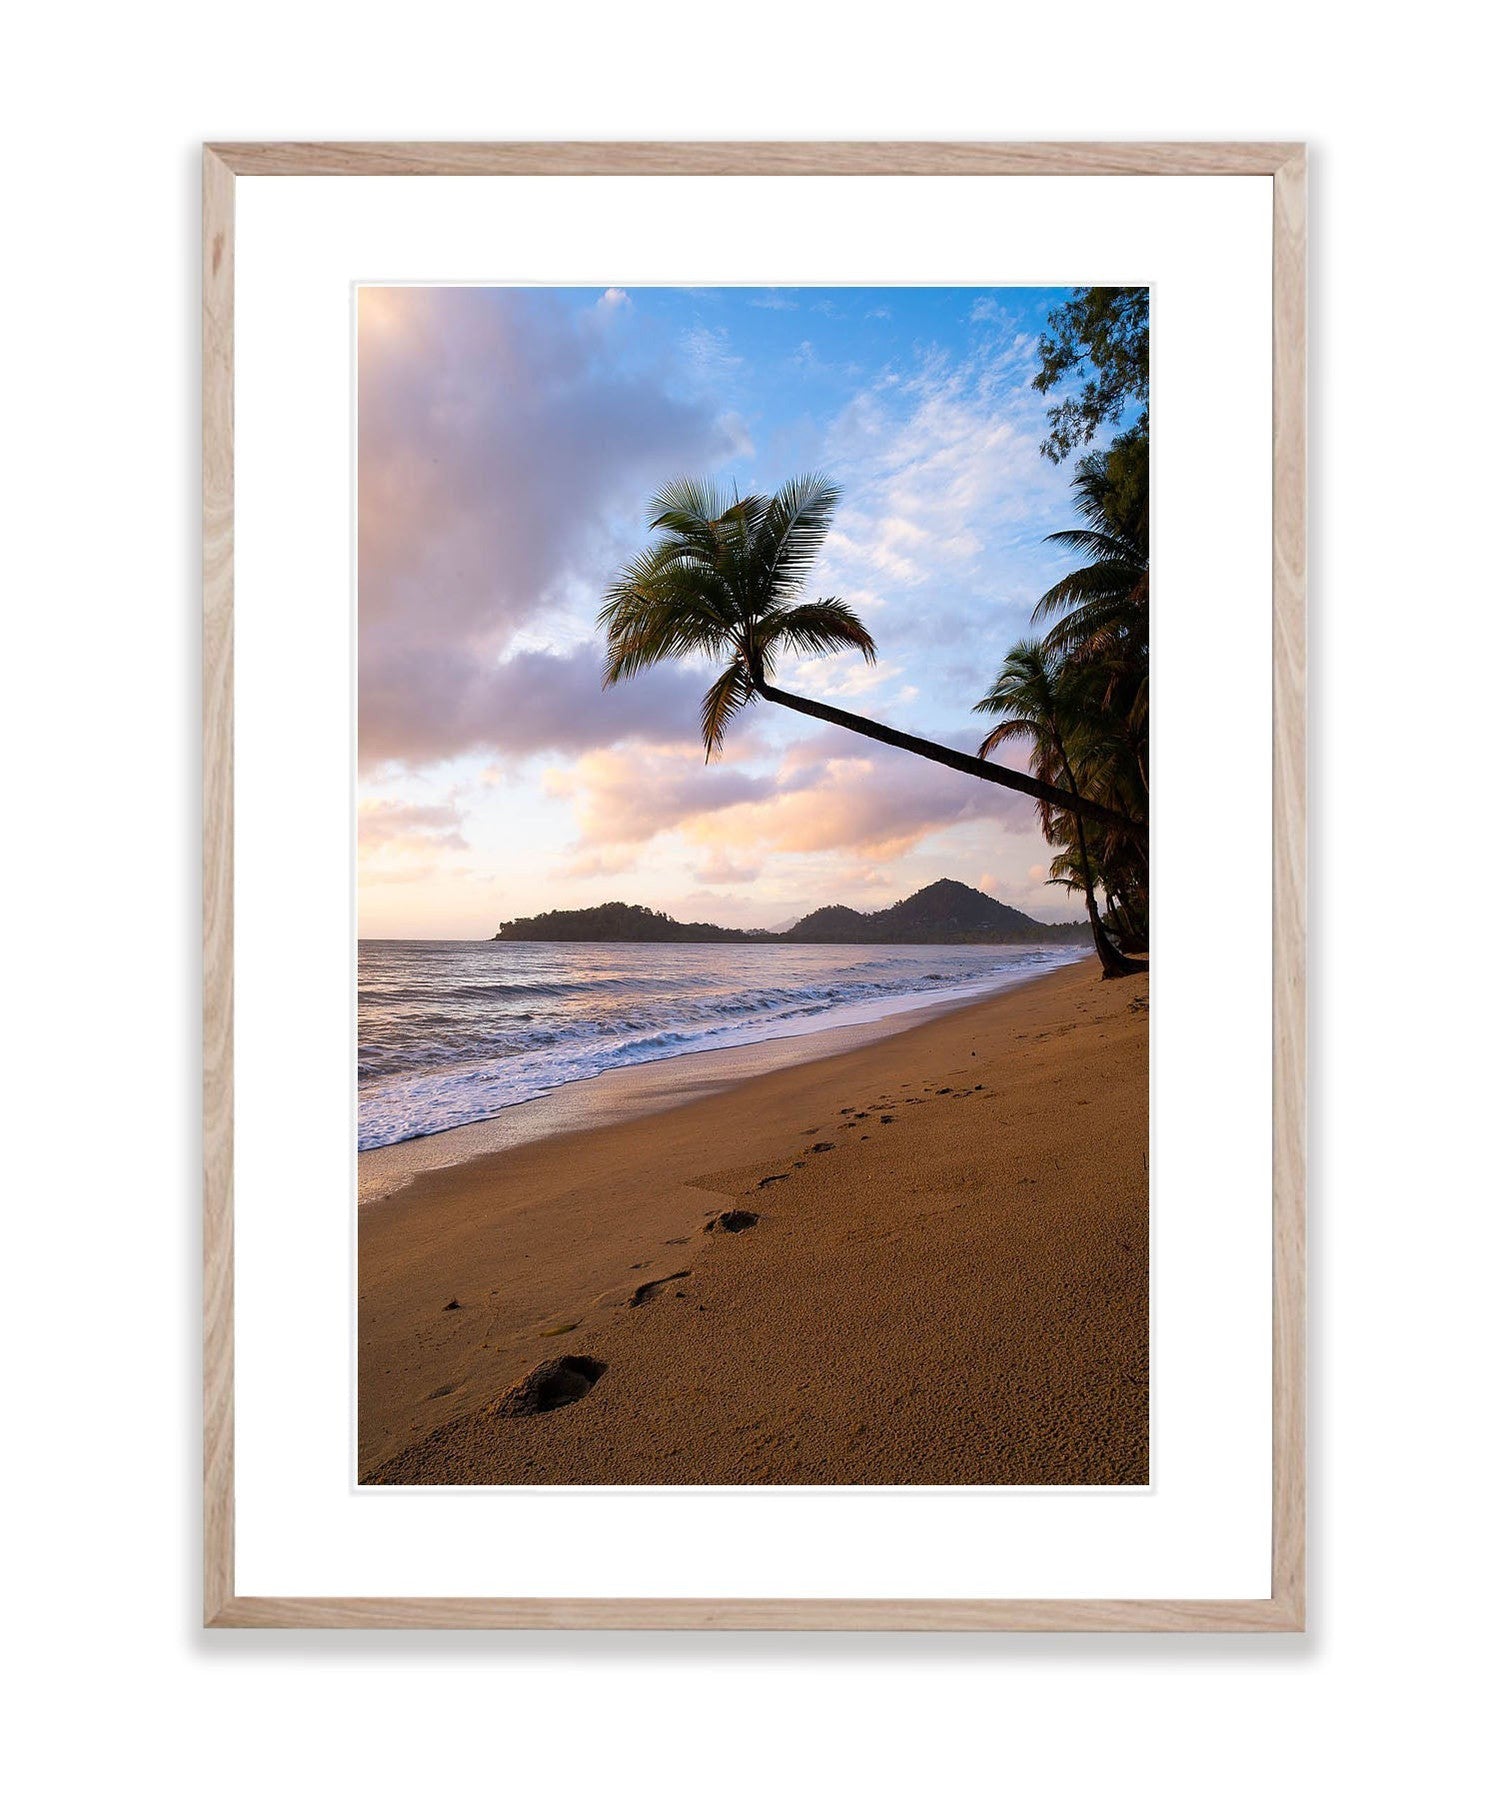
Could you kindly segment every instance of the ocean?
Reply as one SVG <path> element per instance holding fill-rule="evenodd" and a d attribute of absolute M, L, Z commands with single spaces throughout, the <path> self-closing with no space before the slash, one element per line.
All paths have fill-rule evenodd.
<path fill-rule="evenodd" d="M 1087 946 L 825 946 L 774 944 L 568 944 L 368 940 L 359 944 L 358 1140 L 360 1149 L 382 1146 L 483 1120 L 556 1088 L 631 1065 L 868 1021 L 940 1001 L 980 996 L 1090 955 Z"/>

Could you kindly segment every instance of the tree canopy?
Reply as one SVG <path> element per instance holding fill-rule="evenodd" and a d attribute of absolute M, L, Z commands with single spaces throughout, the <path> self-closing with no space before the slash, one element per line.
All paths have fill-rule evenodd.
<path fill-rule="evenodd" d="M 698 653 L 723 664 L 701 707 L 700 725 L 708 759 L 720 752 L 729 720 L 763 691 L 781 652 L 816 656 L 852 647 L 873 663 L 874 640 L 850 607 L 839 598 L 803 599 L 801 590 L 825 540 L 840 495 L 836 485 L 814 473 L 788 482 L 774 495 L 727 496 L 707 482 L 682 480 L 665 487 L 652 502 L 650 525 L 660 535 L 615 578 L 597 618 L 606 635 L 605 686 L 616 684 L 661 661 Z"/>
<path fill-rule="evenodd" d="M 1080 288 L 1048 317 L 1049 332 L 1039 340 L 1040 368 L 1032 383 L 1039 392 L 1050 393 L 1069 375 L 1082 374 L 1082 389 L 1061 399 L 1047 411 L 1050 431 L 1040 447 L 1052 462 L 1061 463 L 1077 449 L 1086 448 L 1102 426 L 1119 424 L 1127 407 L 1137 402 L 1142 408 L 1140 434 L 1148 434 L 1149 359 L 1149 290 L 1145 288 Z"/>

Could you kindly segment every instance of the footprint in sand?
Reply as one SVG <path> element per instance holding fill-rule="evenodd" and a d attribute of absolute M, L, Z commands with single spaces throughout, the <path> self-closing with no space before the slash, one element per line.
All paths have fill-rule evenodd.
<path fill-rule="evenodd" d="M 631 1309 L 647 1303 L 656 1297 L 662 1289 L 678 1281 L 690 1278 L 691 1270 L 685 1269 L 638 1286 L 627 1303 Z"/>
<path fill-rule="evenodd" d="M 734 1234 L 754 1227 L 759 1221 L 759 1215 L 751 1211 L 737 1208 L 719 1213 L 703 1227 L 705 1233 L 716 1233 L 720 1232 Z"/>
<path fill-rule="evenodd" d="M 822 1153 L 834 1150 L 836 1146 L 832 1142 L 822 1141 L 811 1145 L 812 1153 Z"/>
<path fill-rule="evenodd" d="M 530 1417 L 559 1409 L 585 1397 L 606 1371 L 607 1364 L 592 1357 L 564 1356 L 538 1365 L 502 1395 L 489 1410 L 489 1416 L 507 1418 Z"/>
<path fill-rule="evenodd" d="M 789 1179 L 789 1173 L 775 1173 L 762 1178 L 757 1182 L 757 1186 L 762 1189 L 774 1183 Z"/>

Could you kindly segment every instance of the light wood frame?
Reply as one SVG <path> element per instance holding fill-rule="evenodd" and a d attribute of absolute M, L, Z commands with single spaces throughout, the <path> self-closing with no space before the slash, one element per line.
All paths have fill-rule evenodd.
<path fill-rule="evenodd" d="M 1306 146 L 1297 143 L 235 143 L 204 146 L 203 205 L 203 1216 L 204 1620 L 211 1627 L 1293 1632 L 1305 1629 Z M 233 455 L 234 201 L 237 176 L 873 175 L 1273 177 L 1273 1475 L 1271 1597 L 1245 1600 L 788 1599 L 252 1597 L 235 1592 L 233 1467 Z"/>

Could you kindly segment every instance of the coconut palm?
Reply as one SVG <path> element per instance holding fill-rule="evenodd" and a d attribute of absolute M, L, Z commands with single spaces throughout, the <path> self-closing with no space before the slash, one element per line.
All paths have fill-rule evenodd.
<path fill-rule="evenodd" d="M 1143 652 L 1148 624 L 1149 575 L 1148 442 L 1129 433 L 1105 451 L 1094 452 L 1081 459 L 1073 479 L 1074 505 L 1084 521 L 1082 526 L 1049 534 L 1045 540 L 1085 553 L 1090 559 L 1055 583 L 1036 604 L 1032 623 L 1056 619 L 1045 640 L 1047 650 L 1119 655 L 1121 647 Z"/>
<path fill-rule="evenodd" d="M 873 637 L 849 605 L 839 598 L 804 599 L 806 580 L 825 541 L 841 493 L 821 474 L 792 479 L 773 495 L 728 496 L 704 481 L 682 480 L 665 487 L 652 501 L 650 526 L 661 535 L 621 571 L 607 592 L 597 620 L 606 633 L 605 687 L 667 660 L 698 654 L 723 665 L 702 702 L 700 724 L 708 760 L 719 752 L 732 717 L 759 698 L 1028 795 L 1040 803 L 1083 813 L 1095 822 L 1126 831 L 1139 827 L 1108 806 L 1004 767 L 771 685 L 781 655 L 821 655 L 854 648 L 870 663 L 877 657 Z"/>
<path fill-rule="evenodd" d="M 1014 742 L 1029 742 L 1033 770 L 1046 777 L 1049 788 L 1058 780 L 1066 791 L 1060 809 L 1070 815 L 1076 862 L 1096 950 L 1106 978 L 1143 971 L 1145 965 L 1123 955 L 1103 928 L 1096 899 L 1097 874 L 1084 821 L 1083 798 L 1068 740 L 1070 730 L 1076 729 L 1075 699 L 1068 693 L 1065 670 L 1056 652 L 1037 640 L 1025 640 L 1012 647 L 987 694 L 974 706 L 974 711 L 1001 717 L 980 745 L 980 756 L 988 757 L 1001 747 Z M 1047 800 L 1039 808 L 1046 836 L 1055 841 L 1058 821 L 1052 816 L 1053 803 Z"/>
<path fill-rule="evenodd" d="M 1052 664 L 1053 681 L 1067 711 L 1066 743 L 1076 784 L 1085 796 L 1136 819 L 1147 817 L 1149 804 L 1149 455 L 1144 430 L 1136 428 L 1081 460 L 1072 485 L 1081 526 L 1048 537 L 1092 558 L 1043 594 L 1033 617 L 1052 622 L 1041 647 Z M 1145 832 L 1090 826 L 1085 836 L 1088 856 L 1107 907 L 1105 929 L 1113 928 L 1123 948 L 1143 947 L 1148 931 L 1148 848 Z M 1072 817 L 1064 812 L 1050 818 L 1046 834 L 1076 871 L 1081 859 Z M 1032 771 L 1044 772 L 1033 751 Z M 1064 779 L 1054 766 L 1051 779 Z"/>

